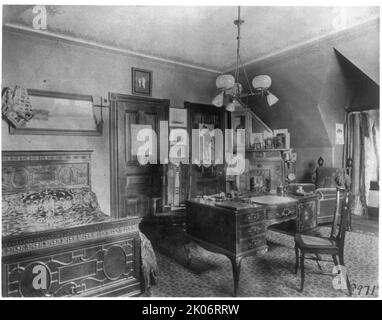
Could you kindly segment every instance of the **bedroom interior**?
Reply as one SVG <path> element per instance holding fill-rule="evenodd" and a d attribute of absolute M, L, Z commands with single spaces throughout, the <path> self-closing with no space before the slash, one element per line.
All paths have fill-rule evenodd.
<path fill-rule="evenodd" d="M 378 297 L 379 241 L 379 7 L 291 7 L 231 6 L 213 7 L 4 5 L 2 33 L 2 297 L 200 297 Z M 36 287 L 36 269 L 40 280 Z M 340 285 L 333 284 L 340 277 Z"/>

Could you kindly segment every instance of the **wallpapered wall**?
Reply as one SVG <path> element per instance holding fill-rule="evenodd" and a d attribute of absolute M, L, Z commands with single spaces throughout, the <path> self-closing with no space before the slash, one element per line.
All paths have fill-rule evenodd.
<path fill-rule="evenodd" d="M 170 99 L 171 106 L 183 107 L 184 101 L 209 103 L 215 91 L 215 74 L 188 69 L 182 67 L 135 58 L 89 48 L 63 43 L 22 34 L 18 34 L 7 31 L 3 33 L 3 57 L 2 72 L 3 86 L 12 86 L 17 84 L 27 88 L 103 96 L 107 96 L 108 92 L 115 92 L 125 94 L 131 94 L 131 67 L 137 67 L 153 71 L 153 88 L 152 97 Z M 98 197 L 101 208 L 105 213 L 110 214 L 109 144 L 108 113 L 106 109 L 104 116 L 103 137 L 64 136 L 14 135 L 8 135 L 8 125 L 2 120 L 2 150 L 94 150 L 92 157 L 92 186 Z"/>

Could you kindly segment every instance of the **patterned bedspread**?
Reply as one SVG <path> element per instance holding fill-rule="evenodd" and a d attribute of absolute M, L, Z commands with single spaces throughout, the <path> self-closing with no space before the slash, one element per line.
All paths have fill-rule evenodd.
<path fill-rule="evenodd" d="M 38 192 L 7 194 L 2 196 L 2 236 L 17 235 L 26 234 L 46 230 L 71 227 L 81 225 L 95 223 L 105 221 L 110 219 L 109 215 L 104 214 L 100 209 L 95 193 L 88 188 L 77 188 L 75 189 L 49 189 Z"/>
<path fill-rule="evenodd" d="M 141 241 L 141 252 L 142 268 L 145 285 L 146 290 L 153 286 L 157 284 L 158 267 L 155 253 L 153 249 L 152 245 L 150 241 L 143 233 L 139 232 L 139 234 Z"/>

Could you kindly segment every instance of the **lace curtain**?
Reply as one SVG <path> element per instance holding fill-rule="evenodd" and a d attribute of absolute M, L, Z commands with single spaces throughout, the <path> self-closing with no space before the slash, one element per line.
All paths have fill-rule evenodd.
<path fill-rule="evenodd" d="M 352 192 L 354 195 L 353 214 L 360 215 L 366 215 L 367 211 L 368 197 L 370 185 L 370 181 L 379 181 L 379 110 L 370 110 L 359 112 L 351 112 L 347 114 L 345 127 L 344 168 L 346 166 L 348 159 L 352 159 L 352 170 L 351 174 L 352 182 Z"/>

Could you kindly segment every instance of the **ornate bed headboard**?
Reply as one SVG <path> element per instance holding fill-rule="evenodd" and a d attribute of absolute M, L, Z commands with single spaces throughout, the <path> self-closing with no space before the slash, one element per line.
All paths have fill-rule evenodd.
<path fill-rule="evenodd" d="M 2 151 L 2 193 L 7 194 L 20 192 L 37 191 L 44 189 L 91 187 L 90 173 L 91 157 L 92 151 Z"/>

